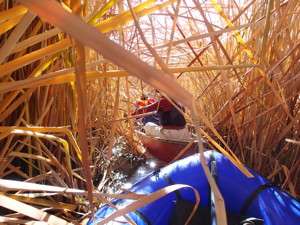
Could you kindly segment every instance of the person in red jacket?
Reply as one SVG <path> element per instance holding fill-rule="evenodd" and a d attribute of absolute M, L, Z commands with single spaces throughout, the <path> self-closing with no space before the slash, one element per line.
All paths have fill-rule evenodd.
<path fill-rule="evenodd" d="M 167 139 L 185 140 L 193 137 L 186 127 L 186 121 L 184 117 L 178 109 L 170 102 L 166 98 L 162 97 L 159 101 L 138 109 L 132 115 L 137 115 L 153 111 L 157 111 L 158 116 L 159 120 L 159 125 L 152 122 L 149 122 L 144 125 L 144 129 L 146 134 L 151 136 L 155 136 Z M 184 111 L 184 107 L 177 104 L 175 105 L 183 111 Z"/>
<path fill-rule="evenodd" d="M 135 105 L 135 109 L 137 110 L 138 109 L 146 106 L 156 102 L 157 101 L 153 98 L 149 98 L 147 94 L 143 94 L 140 98 Z M 152 122 L 158 124 L 159 122 L 157 114 L 153 114 L 151 115 L 145 116 L 139 121 L 143 124 L 141 125 L 144 125 L 149 122 Z M 139 119 L 141 118 L 136 118 Z"/>

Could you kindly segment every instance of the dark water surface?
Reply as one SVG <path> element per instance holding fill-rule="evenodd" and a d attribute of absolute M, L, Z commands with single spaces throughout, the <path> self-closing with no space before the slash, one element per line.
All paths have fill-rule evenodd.
<path fill-rule="evenodd" d="M 112 193 L 117 190 L 113 190 L 115 186 L 125 188 L 123 189 L 128 189 L 136 183 L 150 174 L 158 170 L 167 164 L 160 160 L 153 157 L 149 156 L 142 155 L 138 156 L 131 152 L 126 151 L 126 147 L 119 143 L 113 149 L 114 155 L 117 156 L 116 163 L 120 165 L 116 170 L 114 170 L 115 175 L 112 181 L 112 189 L 108 192 Z"/>
<path fill-rule="evenodd" d="M 135 166 L 129 165 L 125 165 L 119 169 L 118 170 L 116 175 L 116 179 L 113 181 L 114 185 L 120 186 L 121 187 L 125 189 L 129 189 L 130 188 L 136 183 L 149 175 L 163 167 L 165 163 L 157 159 L 153 158 L 144 158 L 142 159 L 137 161 Z"/>

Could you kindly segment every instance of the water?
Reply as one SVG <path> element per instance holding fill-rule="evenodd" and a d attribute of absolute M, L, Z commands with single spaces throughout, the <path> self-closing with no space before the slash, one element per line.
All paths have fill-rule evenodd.
<path fill-rule="evenodd" d="M 134 172 L 132 176 L 127 178 L 128 179 L 124 181 L 123 188 L 127 189 L 131 188 L 134 184 L 146 177 L 150 174 L 162 167 L 162 162 L 159 161 L 154 159 L 150 159 L 145 162 L 145 165 L 142 165 L 137 168 Z"/>
<path fill-rule="evenodd" d="M 132 187 L 136 183 L 150 174 L 154 172 L 165 165 L 165 163 L 155 158 L 150 158 L 143 156 L 138 156 L 128 150 L 128 145 L 124 142 L 122 138 L 119 138 L 114 145 L 113 150 L 113 155 L 110 161 L 110 165 L 113 170 L 104 176 L 105 179 L 109 179 L 109 182 L 105 183 L 105 185 L 99 185 L 105 189 L 101 190 L 110 193 L 117 193 L 122 192 L 122 189 L 128 189 Z M 98 177 L 96 177 L 94 185 L 97 186 L 102 179 L 104 174 L 108 167 L 104 163 L 101 165 L 98 164 L 99 170 Z M 104 156 L 107 153 L 103 152 Z M 106 160 L 102 161 L 106 163 Z"/>

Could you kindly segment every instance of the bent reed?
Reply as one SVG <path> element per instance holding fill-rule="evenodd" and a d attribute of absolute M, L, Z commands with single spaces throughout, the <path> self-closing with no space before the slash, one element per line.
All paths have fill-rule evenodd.
<path fill-rule="evenodd" d="M 235 159 L 278 184 L 295 198 L 300 199 L 300 59 L 300 2 L 295 0 L 281 1 L 268 0 L 209 1 L 163 0 L 104 1 L 94 0 L 85 1 L 71 0 L 56 1 L 24 0 L 13 1 L 1 0 L 0 5 L 0 161 L 0 223 L 24 223 L 34 221 L 64 224 L 74 224 L 86 221 L 99 206 L 114 197 L 139 199 L 143 196 L 131 194 L 121 196 L 117 190 L 109 194 L 118 169 L 131 160 L 130 156 L 147 157 L 140 152 L 141 146 L 134 132 L 134 122 L 130 115 L 137 99 L 144 93 L 151 94 L 155 88 L 186 107 L 186 117 L 192 130 L 207 140 L 210 148 L 226 152 Z"/>

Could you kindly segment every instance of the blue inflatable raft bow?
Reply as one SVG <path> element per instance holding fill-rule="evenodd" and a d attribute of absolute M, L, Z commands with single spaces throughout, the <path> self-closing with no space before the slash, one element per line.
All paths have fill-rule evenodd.
<path fill-rule="evenodd" d="M 215 161 L 218 187 L 224 199 L 227 212 L 234 214 L 243 215 L 262 219 L 264 225 L 300 225 L 300 203 L 288 194 L 272 183 L 252 170 L 248 169 L 255 177 L 249 179 L 223 155 L 214 151 L 205 151 L 204 155 L 210 166 L 210 161 Z M 196 154 L 175 162 L 163 168 L 158 172 L 151 174 L 133 186 L 130 191 L 140 194 L 149 194 L 167 186 L 174 184 L 184 184 L 189 185 L 197 189 L 200 195 L 200 206 L 205 207 L 210 207 L 210 189 L 207 180 L 200 162 L 199 154 Z M 175 207 L 176 202 L 180 199 L 195 202 L 195 193 L 190 189 L 186 188 L 167 195 L 133 212 L 126 215 L 138 225 L 166 225 L 170 224 L 170 219 Z M 106 205 L 98 210 L 95 214 L 96 222 L 100 221 L 114 212 L 116 210 Z M 133 200 L 128 200 L 116 199 L 111 202 L 118 207 L 127 205 L 133 202 Z M 129 224 L 124 217 L 119 217 L 108 224 Z M 94 224 L 91 218 L 88 225 Z"/>

